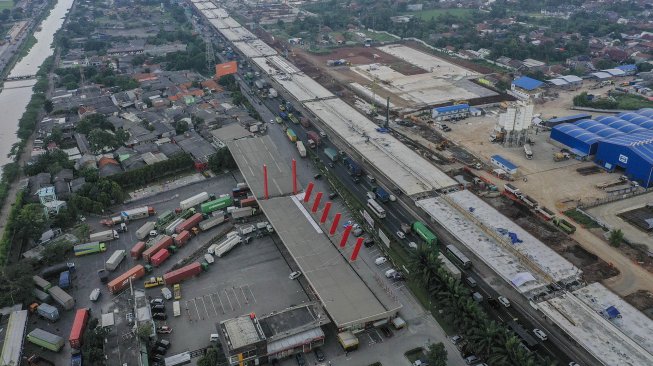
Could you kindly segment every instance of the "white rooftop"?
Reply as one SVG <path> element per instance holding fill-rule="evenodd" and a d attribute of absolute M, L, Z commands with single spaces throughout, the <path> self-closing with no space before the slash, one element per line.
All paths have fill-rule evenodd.
<path fill-rule="evenodd" d="M 267 58 L 270 63 L 282 73 L 289 74 L 299 73 L 301 71 L 297 67 L 288 61 L 284 58 L 280 56 L 271 56 Z"/>
<path fill-rule="evenodd" d="M 308 76 L 304 74 L 294 74 L 290 75 L 272 75 L 273 79 L 281 85 L 300 102 L 317 99 L 335 97 L 332 93 Z"/>
<path fill-rule="evenodd" d="M 214 27 L 218 29 L 233 28 L 237 28 L 241 27 L 240 24 L 230 17 L 224 17 L 222 18 L 217 18 L 209 19 L 209 21 Z"/>
<path fill-rule="evenodd" d="M 253 40 L 258 38 L 248 30 L 239 26 L 238 28 L 232 28 L 218 29 L 219 32 L 229 41 L 233 42 L 247 40 Z"/>
<path fill-rule="evenodd" d="M 196 8 L 201 11 L 204 10 L 209 9 L 213 9 L 217 7 L 211 2 L 207 2 L 209 1 L 205 2 L 193 2 Z"/>
<path fill-rule="evenodd" d="M 422 208 L 437 222 L 446 229 L 479 258 L 508 283 L 512 283 L 512 279 L 517 278 L 519 274 L 529 272 L 528 268 L 519 262 L 511 252 L 505 248 L 467 219 L 457 210 L 440 198 L 429 198 L 417 201 L 416 205 Z M 519 292 L 528 296 L 540 292 L 546 285 L 541 279 L 524 283 L 519 286 L 512 284 Z"/>
<path fill-rule="evenodd" d="M 598 312 L 603 312 L 612 305 L 620 312 L 620 316 L 609 321 L 622 332 L 653 355 L 653 321 L 644 314 L 617 295 L 599 283 L 594 283 L 575 291 L 574 295 L 595 311 Z"/>
<path fill-rule="evenodd" d="M 464 209 L 470 211 L 470 214 L 487 226 L 495 230 L 505 230 L 517 234 L 518 239 L 524 242 L 514 244 L 514 248 L 527 257 L 533 263 L 546 273 L 552 277 L 555 282 L 559 281 L 570 282 L 579 278 L 581 274 L 581 270 L 565 259 L 553 250 L 529 233 L 523 229 L 513 221 L 503 215 L 494 208 L 468 190 L 464 190 L 448 194 L 448 196 Z M 503 235 L 510 240 L 506 234 Z"/>
<path fill-rule="evenodd" d="M 28 310 L 18 310 L 10 313 L 9 322 L 8 322 L 5 336 L 0 355 L 0 365 L 21 365 L 21 356 L 23 345 L 23 340 L 27 324 L 28 314 Z"/>
<path fill-rule="evenodd" d="M 590 353 L 602 364 L 608 366 L 630 366 L 653 365 L 653 356 L 643 348 L 616 328 L 608 321 L 572 294 L 568 293 L 538 304 L 539 308 L 548 319 L 552 321 Z"/>
<path fill-rule="evenodd" d="M 378 126 L 339 98 L 325 100 L 305 103 L 306 107 L 341 137 L 367 161 L 374 165 L 397 187 L 407 194 L 411 195 L 454 186 L 457 182 L 395 138 L 388 134 L 377 132 Z"/>
<path fill-rule="evenodd" d="M 269 46 L 264 42 L 258 39 L 254 40 L 239 42 L 235 42 L 232 44 L 246 56 L 244 57 L 252 58 L 256 57 L 269 56 L 275 55 L 278 53 L 273 48 Z"/>
<path fill-rule="evenodd" d="M 203 10 L 202 12 L 208 19 L 221 18 L 226 18 L 229 16 L 227 11 L 225 9 L 221 8 L 217 8 L 215 9 L 211 9 Z"/>
<path fill-rule="evenodd" d="M 453 64 L 449 62 L 437 57 L 407 46 L 401 45 L 388 45 L 386 46 L 378 47 L 378 49 L 423 69 L 428 72 L 436 72 L 440 74 L 456 75 L 461 76 L 477 76 L 478 73 Z"/>

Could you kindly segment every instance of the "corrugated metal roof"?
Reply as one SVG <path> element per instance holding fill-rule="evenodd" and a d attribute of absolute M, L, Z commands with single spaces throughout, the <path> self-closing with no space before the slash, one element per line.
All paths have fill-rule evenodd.
<path fill-rule="evenodd" d="M 615 68 L 611 69 L 607 69 L 603 70 L 602 71 L 607 73 L 613 76 L 624 76 L 625 74 L 626 73 L 622 70 Z"/>
<path fill-rule="evenodd" d="M 513 80 L 512 84 L 520 88 L 530 91 L 538 88 L 542 86 L 543 82 L 526 76 L 523 76 L 514 80 Z"/>
<path fill-rule="evenodd" d="M 569 83 L 578 82 L 582 82 L 583 79 L 575 75 L 564 75 L 566 76 L 561 76 L 560 79 L 562 79 L 568 82 Z"/>
<path fill-rule="evenodd" d="M 441 107 L 433 108 L 439 113 L 445 113 L 450 112 L 463 110 L 467 110 L 470 108 L 468 104 L 457 104 L 459 105 L 454 105 Z"/>
<path fill-rule="evenodd" d="M 613 76 L 609 73 L 605 72 L 595 72 L 590 75 L 592 75 L 597 78 L 600 79 L 607 79 L 612 77 Z"/>
<path fill-rule="evenodd" d="M 565 80 L 561 78 L 554 78 L 556 79 L 552 79 L 548 80 L 548 82 L 556 86 L 563 86 L 568 84 L 569 83 Z"/>
<path fill-rule="evenodd" d="M 620 65 L 615 68 L 626 72 L 630 72 L 635 71 L 637 70 L 637 66 L 634 64 L 628 64 L 624 65 Z"/>
<path fill-rule="evenodd" d="M 508 160 L 499 155 L 495 155 L 491 156 L 491 158 L 496 161 L 499 162 L 507 168 L 511 170 L 516 169 L 517 169 L 517 166 Z"/>

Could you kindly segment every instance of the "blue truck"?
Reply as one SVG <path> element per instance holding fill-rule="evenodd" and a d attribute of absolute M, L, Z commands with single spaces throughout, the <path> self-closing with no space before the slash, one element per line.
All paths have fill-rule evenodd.
<path fill-rule="evenodd" d="M 361 176 L 363 172 L 360 166 L 356 163 L 350 158 L 346 156 L 343 160 L 343 162 L 351 176 Z"/>
<path fill-rule="evenodd" d="M 284 112 L 280 112 L 279 115 L 283 120 L 287 120 L 288 118 L 288 114 Z"/>
<path fill-rule="evenodd" d="M 81 353 L 76 353 L 71 356 L 71 361 L 70 365 L 73 366 L 82 366 L 82 357 Z"/>
<path fill-rule="evenodd" d="M 374 192 L 376 196 L 381 202 L 385 203 L 389 201 L 390 195 L 389 193 L 382 188 L 377 186 Z"/>
<path fill-rule="evenodd" d="M 70 287 L 70 272 L 68 271 L 63 271 L 65 272 L 61 272 L 59 278 L 59 287 L 63 289 L 66 289 Z"/>

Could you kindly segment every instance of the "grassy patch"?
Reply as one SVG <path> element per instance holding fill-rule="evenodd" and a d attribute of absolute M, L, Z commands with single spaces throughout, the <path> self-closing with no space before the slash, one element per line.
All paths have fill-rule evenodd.
<path fill-rule="evenodd" d="M 5 9 L 12 9 L 14 6 L 14 2 L 11 0 L 0 0 L 0 11 L 4 10 Z"/>
<path fill-rule="evenodd" d="M 404 354 L 405 356 L 410 362 L 412 364 L 422 356 L 424 355 L 423 350 L 421 347 L 417 347 L 407 351 Z"/>
<path fill-rule="evenodd" d="M 572 219 L 577 223 L 581 225 L 586 228 L 598 228 L 601 226 L 598 223 L 582 213 L 574 209 L 571 209 L 564 212 L 564 214 Z"/>
<path fill-rule="evenodd" d="M 429 20 L 432 18 L 437 18 L 441 16 L 449 17 L 453 16 L 462 18 L 466 18 L 471 17 L 475 10 L 476 9 L 455 8 L 453 9 L 430 9 L 417 12 L 408 12 L 404 14 L 409 15 L 414 15 L 424 20 Z"/>

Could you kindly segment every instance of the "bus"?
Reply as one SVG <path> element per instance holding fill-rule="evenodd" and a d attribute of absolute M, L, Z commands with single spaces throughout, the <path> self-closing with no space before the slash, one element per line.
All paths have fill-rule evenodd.
<path fill-rule="evenodd" d="M 384 209 L 373 199 L 368 199 L 367 207 L 378 217 L 380 218 L 384 218 L 386 217 L 386 213 Z"/>
<path fill-rule="evenodd" d="M 417 221 L 412 224 L 412 230 L 430 246 L 437 245 L 437 237 L 434 233 L 430 231 L 426 225 L 421 222 Z"/>
<path fill-rule="evenodd" d="M 463 267 L 461 268 L 467 269 L 471 267 L 472 263 L 462 252 L 452 245 L 447 245 L 446 248 L 446 254 L 453 260 L 457 263 Z"/>

